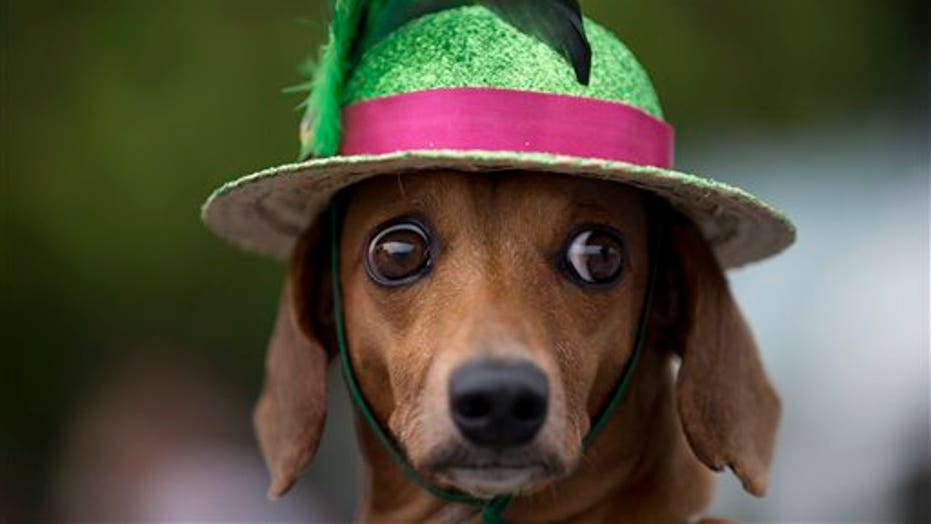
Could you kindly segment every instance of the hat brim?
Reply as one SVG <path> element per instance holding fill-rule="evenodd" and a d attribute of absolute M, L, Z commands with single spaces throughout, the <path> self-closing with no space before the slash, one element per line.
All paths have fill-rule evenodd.
<path fill-rule="evenodd" d="M 242 248 L 282 260 L 288 258 L 300 234 L 328 207 L 331 197 L 341 189 L 371 177 L 386 174 L 414 173 L 437 169 L 450 169 L 467 172 L 522 170 L 595 178 L 627 184 L 658 195 L 697 224 L 724 268 L 738 267 L 774 255 L 791 245 L 795 237 L 794 226 L 781 212 L 741 189 L 708 179 L 676 171 L 615 161 L 581 158 L 541 153 L 443 150 L 417 150 L 378 155 L 335 156 L 275 167 L 252 174 L 223 185 L 210 196 L 202 208 L 202 217 L 209 229 Z"/>

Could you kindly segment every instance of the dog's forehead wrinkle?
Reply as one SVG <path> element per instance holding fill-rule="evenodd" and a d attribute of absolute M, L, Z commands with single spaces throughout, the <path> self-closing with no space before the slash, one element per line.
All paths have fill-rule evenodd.
<path fill-rule="evenodd" d="M 404 173 L 398 173 L 397 176 L 397 181 L 398 189 L 402 199 L 405 198 L 405 192 L 403 180 Z"/>

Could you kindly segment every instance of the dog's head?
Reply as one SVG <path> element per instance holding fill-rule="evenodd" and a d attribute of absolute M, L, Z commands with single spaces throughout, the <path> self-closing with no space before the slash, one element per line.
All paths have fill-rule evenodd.
<path fill-rule="evenodd" d="M 367 400 L 415 469 L 438 483 L 482 496 L 536 489 L 572 472 L 583 453 L 581 442 L 631 354 L 648 281 L 651 205 L 641 192 L 621 184 L 538 173 L 468 174 L 451 172 L 372 178 L 345 193 L 340 245 L 342 290 L 350 358 Z M 677 389 L 680 420 L 696 456 L 715 470 L 731 465 L 751 493 L 764 491 L 778 415 L 778 401 L 764 375 L 751 334 L 733 300 L 722 272 L 701 234 L 688 221 L 677 216 L 665 229 L 655 311 L 651 311 L 651 341 L 682 356 Z M 260 443 L 273 477 L 270 494 L 283 494 L 312 458 L 321 432 L 325 411 L 325 368 L 333 349 L 326 220 L 321 220 L 305 234 L 294 253 L 269 351 L 265 389 L 255 412 Z"/>

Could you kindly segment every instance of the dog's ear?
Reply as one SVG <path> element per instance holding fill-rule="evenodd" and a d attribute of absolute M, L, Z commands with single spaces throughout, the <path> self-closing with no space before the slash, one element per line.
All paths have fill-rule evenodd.
<path fill-rule="evenodd" d="M 745 490 L 757 496 L 763 496 L 768 482 L 768 474 L 780 412 L 780 402 L 764 371 L 753 336 L 732 296 L 724 273 L 705 240 L 692 222 L 680 216 L 668 223 L 669 246 L 662 283 L 666 288 L 665 311 L 660 314 L 674 322 L 672 345 L 683 357 L 677 380 L 677 399 L 679 415 L 687 438 L 696 456 L 709 467 L 717 471 L 729 466 L 740 479 Z"/>
<path fill-rule="evenodd" d="M 254 412 L 254 422 L 259 444 L 271 477 L 271 484 L 268 491 L 269 498 L 278 498 L 290 489 L 298 477 L 308 466 L 317 450 L 326 416 L 326 372 L 328 357 L 320 338 L 315 333 L 320 331 L 320 309 L 324 307 L 322 297 L 327 291 L 322 244 L 325 238 L 318 223 L 302 236 L 294 251 L 281 293 L 277 316 L 267 350 L 265 383 Z"/>

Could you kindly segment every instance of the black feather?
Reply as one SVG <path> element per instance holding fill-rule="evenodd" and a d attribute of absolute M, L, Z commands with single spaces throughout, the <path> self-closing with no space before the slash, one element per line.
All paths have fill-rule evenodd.
<path fill-rule="evenodd" d="M 591 71 L 591 49 L 584 29 L 580 5 L 577 0 L 486 0 L 479 2 L 495 12 L 503 19 L 523 32 L 533 36 L 553 48 L 569 61 L 575 71 L 577 79 L 582 85 L 588 85 Z"/>
<path fill-rule="evenodd" d="M 405 23 L 425 15 L 467 5 L 482 5 L 493 11 L 504 20 L 519 30 L 538 39 L 558 52 L 572 65 L 578 81 L 585 86 L 589 83 L 591 67 L 591 49 L 584 28 L 579 0 L 386 0 L 374 20 L 369 21 L 367 33 L 361 44 L 355 48 L 354 55 L 357 61 L 362 54 Z"/>
<path fill-rule="evenodd" d="M 428 14 L 476 3 L 475 0 L 385 0 L 383 5 L 373 20 L 370 20 L 370 24 L 366 35 L 358 49 L 357 58 L 361 58 L 362 54 L 400 27 L 408 22 Z"/>

